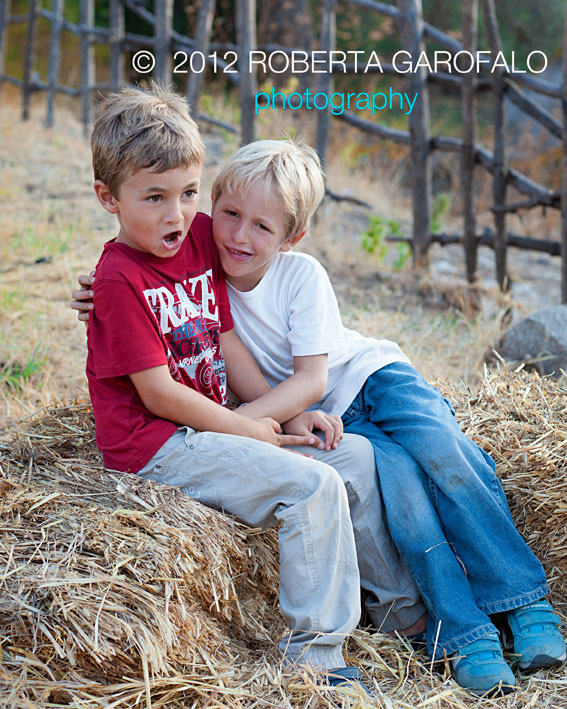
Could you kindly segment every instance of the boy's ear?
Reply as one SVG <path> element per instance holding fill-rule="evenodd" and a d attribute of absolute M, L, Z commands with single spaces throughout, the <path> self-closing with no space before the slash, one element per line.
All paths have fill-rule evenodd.
<path fill-rule="evenodd" d="M 96 180 L 93 185 L 97 197 L 102 207 L 111 214 L 116 214 L 119 209 L 117 202 L 111 193 L 107 185 L 100 180 Z"/>
<path fill-rule="evenodd" d="M 280 247 L 279 251 L 288 251 L 290 250 L 299 243 L 306 233 L 308 229 L 304 229 L 287 239 Z"/>

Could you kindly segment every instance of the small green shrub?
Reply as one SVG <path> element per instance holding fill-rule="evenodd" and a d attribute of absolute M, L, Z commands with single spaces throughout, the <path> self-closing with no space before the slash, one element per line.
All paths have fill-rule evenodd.
<path fill-rule="evenodd" d="M 11 242 L 12 247 L 16 250 L 23 251 L 36 260 L 42 258 L 59 255 L 65 253 L 70 247 L 73 237 L 73 227 L 69 226 L 58 230 L 51 229 L 46 235 L 39 234 L 38 231 L 31 227 L 26 227 L 20 232 L 13 235 Z"/>
<path fill-rule="evenodd" d="M 441 230 L 443 218 L 448 212 L 451 204 L 451 196 L 447 193 L 440 193 L 433 199 L 431 218 L 431 229 L 432 233 L 436 233 Z"/>
<path fill-rule="evenodd" d="M 39 375 L 47 359 L 46 357 L 39 354 L 40 344 L 38 344 L 33 351 L 29 354 L 25 363 L 12 362 L 4 365 L 0 363 L 0 384 L 16 392 L 22 389 L 24 385 L 34 376 Z"/>
<path fill-rule="evenodd" d="M 383 263 L 392 247 L 397 251 L 397 256 L 392 265 L 394 270 L 400 270 L 404 267 L 411 256 L 411 248 L 409 244 L 405 242 L 394 242 L 392 245 L 387 243 L 386 238 L 390 236 L 402 238 L 405 236 L 400 223 L 396 220 L 370 215 L 368 229 L 362 233 L 362 247 L 365 252 L 369 254 L 375 255 L 379 263 Z"/>
<path fill-rule="evenodd" d="M 23 305 L 22 299 L 17 290 L 9 290 L 3 287 L 0 291 L 0 311 L 6 312 L 11 311 L 17 311 L 21 309 Z"/>

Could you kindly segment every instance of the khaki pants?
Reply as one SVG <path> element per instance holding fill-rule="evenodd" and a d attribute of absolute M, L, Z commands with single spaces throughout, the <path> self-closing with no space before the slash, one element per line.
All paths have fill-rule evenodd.
<path fill-rule="evenodd" d="M 256 440 L 232 435 L 181 428 L 163 446 L 138 475 L 180 488 L 187 494 L 207 505 L 224 509 L 250 525 L 265 528 L 281 522 L 279 533 L 280 569 L 280 607 L 291 633 L 279 644 L 289 662 L 305 662 L 328 669 L 343 666 L 342 645 L 345 638 L 355 627 L 360 617 L 360 584 L 368 592 L 370 616 L 385 628 L 406 626 L 414 622 L 424 611 L 414 586 L 392 543 L 383 520 L 372 446 L 362 437 L 347 434 L 336 450 L 327 452 L 308 447 L 298 448 L 320 459 L 310 459 Z"/>

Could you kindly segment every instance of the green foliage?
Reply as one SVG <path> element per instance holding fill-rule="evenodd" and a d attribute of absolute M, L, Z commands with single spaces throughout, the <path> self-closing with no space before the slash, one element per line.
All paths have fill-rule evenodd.
<path fill-rule="evenodd" d="M 383 218 L 370 215 L 368 219 L 369 223 L 368 229 L 362 233 L 362 247 L 365 252 L 369 254 L 377 254 L 379 262 L 385 258 L 387 251 L 387 246 L 384 242 L 386 231 L 386 224 Z"/>
<path fill-rule="evenodd" d="M 540 0 L 524 0 L 520 3 L 515 0 L 499 0 L 495 4 L 500 33 L 502 38 L 503 50 L 507 60 L 511 62 L 512 50 L 516 55 L 516 68 L 525 68 L 525 61 L 530 51 L 539 50 L 546 52 L 550 60 L 559 56 L 563 31 L 563 2 L 559 0 L 549 0 L 543 4 Z M 453 34 L 461 31 L 461 19 L 462 3 L 449 0 L 423 0 L 423 11 L 424 19 L 444 31 Z M 482 13 L 479 9 L 479 49 L 488 49 L 483 26 Z M 439 47 L 428 42 L 433 50 Z"/>
<path fill-rule="evenodd" d="M 368 218 L 369 223 L 368 227 L 362 234 L 362 247 L 365 252 L 376 257 L 379 264 L 384 263 L 393 250 L 397 253 L 393 261 L 389 259 L 393 269 L 397 271 L 403 269 L 410 259 L 412 253 L 411 246 L 405 241 L 387 243 L 387 237 L 404 238 L 405 234 L 399 221 L 377 216 L 371 214 Z M 450 195 L 446 193 L 440 193 L 435 197 L 432 207 L 432 232 L 438 232 L 442 226 L 442 220 L 448 211 L 451 203 Z"/>
<path fill-rule="evenodd" d="M 126 31 L 141 34 L 151 35 L 152 31 L 148 24 L 135 13 L 126 8 L 125 13 L 125 21 Z M 191 36 L 188 31 L 187 15 L 184 0 L 174 0 L 174 11 L 173 16 L 175 29 L 183 34 Z M 109 4 L 108 0 L 95 0 L 95 24 L 99 26 L 108 26 L 109 18 Z M 65 18 L 75 23 L 79 21 L 80 13 L 80 0 L 65 0 L 64 7 L 64 12 Z M 16 6 L 24 7 L 28 4 L 28 0 L 15 0 Z M 142 3 L 150 12 L 154 13 L 154 2 L 152 1 L 148 4 Z"/>
<path fill-rule="evenodd" d="M 431 219 L 431 229 L 433 234 L 441 230 L 443 217 L 447 214 L 451 203 L 451 196 L 447 193 L 439 193 L 433 200 Z"/>
<path fill-rule="evenodd" d="M 3 287 L 0 291 L 0 311 L 7 312 L 20 310 L 23 304 L 23 301 L 17 290 L 9 290 Z"/>
<path fill-rule="evenodd" d="M 411 258 L 412 254 L 412 250 L 410 245 L 406 242 L 399 242 L 395 244 L 395 248 L 398 253 L 396 258 L 393 262 L 392 266 L 395 271 L 402 270 Z"/>
<path fill-rule="evenodd" d="M 362 248 L 369 254 L 375 255 L 379 263 L 384 262 L 392 246 L 386 242 L 386 237 L 390 236 L 403 238 L 404 234 L 400 223 L 396 220 L 370 215 L 368 229 L 362 233 Z M 393 245 L 397 252 L 397 256 L 392 264 L 393 270 L 401 270 L 407 263 L 411 255 L 411 247 L 405 242 L 398 242 Z"/>
<path fill-rule="evenodd" d="M 69 226 L 61 230 L 54 230 L 50 231 L 45 235 L 39 235 L 36 230 L 31 227 L 26 227 L 20 232 L 15 234 L 12 238 L 11 243 L 11 247 L 17 250 L 23 250 L 35 260 L 64 253 L 68 250 L 73 237 L 73 228 Z"/>
<path fill-rule="evenodd" d="M 5 386 L 15 392 L 21 390 L 25 384 L 35 376 L 40 374 L 42 368 L 48 358 L 39 356 L 40 342 L 28 356 L 23 365 L 16 362 L 3 365 L 0 362 L 0 385 Z"/>

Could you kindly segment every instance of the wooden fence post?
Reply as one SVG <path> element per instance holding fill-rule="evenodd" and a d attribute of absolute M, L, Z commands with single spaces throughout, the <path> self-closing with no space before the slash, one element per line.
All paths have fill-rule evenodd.
<path fill-rule="evenodd" d="M 461 155 L 461 174 L 463 205 L 463 241 L 467 279 L 471 284 L 475 281 L 477 261 L 476 220 L 474 187 L 475 145 L 476 100 L 475 102 L 476 74 L 471 71 L 463 75 L 461 103 L 462 107 L 462 135 L 463 145 Z M 474 55 L 477 49 L 478 23 L 478 0 L 463 0 L 462 11 L 462 21 L 463 49 Z"/>
<path fill-rule="evenodd" d="M 239 58 L 239 96 L 241 112 L 241 141 L 243 145 L 256 140 L 256 126 L 254 110 L 254 100 L 257 89 L 257 82 L 256 69 L 249 66 L 250 51 L 256 47 L 256 0 L 237 0 L 237 35 Z"/>
<path fill-rule="evenodd" d="M 505 73 L 503 68 L 496 68 L 493 75 L 493 88 L 495 96 L 494 143 L 493 198 L 495 207 L 505 206 L 506 202 L 507 182 L 507 166 L 505 136 L 506 113 L 505 106 Z M 496 268 L 496 278 L 502 290 L 508 290 L 509 286 L 507 270 L 506 215 L 505 211 L 494 211 L 494 219 L 496 236 L 494 245 Z M 493 57 L 501 50 L 502 46 L 495 10 L 494 0 L 482 0 L 482 6 L 488 44 Z"/>
<path fill-rule="evenodd" d="M 87 137 L 91 120 L 93 101 L 90 89 L 95 82 L 95 73 L 94 48 L 90 39 L 89 28 L 94 26 L 94 0 L 81 0 L 80 5 L 80 23 L 81 27 L 80 34 L 81 74 L 81 111 L 84 137 Z"/>
<path fill-rule="evenodd" d="M 418 70 L 409 74 L 408 92 L 411 97 L 417 94 L 417 99 L 409 118 L 412 175 L 413 233 L 413 267 L 427 269 L 429 260 L 428 251 L 431 241 L 431 221 L 432 183 L 430 132 L 430 116 L 427 83 L 427 72 L 425 67 L 420 67 Z M 402 47 L 411 54 L 413 64 L 417 63 L 419 55 L 424 49 L 424 27 L 421 0 L 398 0 L 398 6 L 403 16 L 400 25 Z"/>
<path fill-rule="evenodd" d="M 562 149 L 562 179 L 561 202 L 561 303 L 567 303 L 567 35 L 567 5 L 564 5 L 565 16 L 564 21 L 563 51 L 562 55 L 563 69 L 562 100 L 562 126 L 563 130 Z"/>
<path fill-rule="evenodd" d="M 215 9 L 215 0 L 201 0 L 198 13 L 195 34 L 195 51 L 201 52 L 205 58 L 208 53 Z M 187 89 L 187 99 L 193 116 L 198 117 L 199 97 L 202 85 L 205 75 L 205 69 L 201 72 L 195 72 L 189 74 Z"/>
<path fill-rule="evenodd" d="M 329 56 L 329 52 L 335 50 L 336 36 L 336 10 L 337 0 L 325 0 L 322 7 L 321 22 L 320 47 L 321 51 L 325 52 L 325 56 Z M 328 109 L 317 111 L 317 129 L 316 148 L 320 158 L 323 167 L 325 168 L 331 117 L 329 108 Z M 318 91 L 325 94 L 330 102 L 330 97 L 333 91 L 334 85 L 333 77 L 328 64 L 326 72 L 320 75 L 320 79 Z"/>
<path fill-rule="evenodd" d="M 28 21 L 24 54 L 23 77 L 22 106 L 22 120 L 29 120 L 29 107 L 32 84 L 32 75 L 34 59 L 34 45 L 35 31 L 37 16 L 37 0 L 29 0 Z"/>
<path fill-rule="evenodd" d="M 51 29 L 48 70 L 47 106 L 45 125 L 49 128 L 53 126 L 54 118 L 54 106 L 58 76 L 59 76 L 60 56 L 59 38 L 63 22 L 63 0 L 52 0 L 52 6 Z"/>
<path fill-rule="evenodd" d="M 33 63 L 35 54 L 33 45 L 35 37 L 35 29 L 37 18 L 37 0 L 30 0 L 30 4 L 28 12 L 28 28 L 26 34 L 26 46 L 24 50 L 24 85 L 22 93 L 22 120 L 27 121 L 30 116 L 30 100 L 32 80 Z"/>
<path fill-rule="evenodd" d="M 161 83 L 168 84 L 171 80 L 171 36 L 173 24 L 173 0 L 155 0 L 155 55 L 156 59 L 155 72 L 156 77 Z"/>
<path fill-rule="evenodd" d="M 122 43 L 124 38 L 124 9 L 121 0 L 109 0 L 109 23 L 111 32 L 110 45 L 110 90 L 117 93 L 120 89 L 124 80 L 124 60 Z"/>
<path fill-rule="evenodd" d="M 10 8 L 11 4 L 10 0 L 0 0 L 0 90 L 2 85 L 2 80 L 1 76 L 4 72 L 4 67 L 5 53 L 8 30 L 8 19 L 10 15 Z"/>

